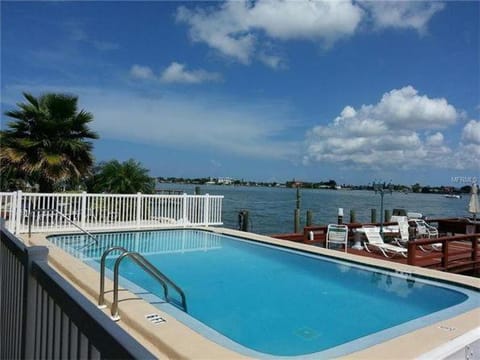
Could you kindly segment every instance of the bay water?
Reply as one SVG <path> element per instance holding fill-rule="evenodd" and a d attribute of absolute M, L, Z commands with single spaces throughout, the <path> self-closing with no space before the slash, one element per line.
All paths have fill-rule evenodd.
<path fill-rule="evenodd" d="M 238 229 L 238 215 L 241 210 L 249 210 L 249 231 L 260 234 L 292 233 L 294 229 L 294 210 L 296 206 L 296 188 L 213 185 L 202 185 L 200 188 L 201 194 L 224 195 L 222 214 L 224 227 Z M 348 222 L 350 210 L 354 210 L 357 222 L 370 222 L 371 209 L 375 208 L 377 212 L 377 221 L 380 221 L 381 195 L 373 191 L 355 190 L 300 189 L 301 229 L 305 225 L 306 211 L 310 209 L 313 213 L 313 223 L 318 226 L 337 222 L 338 209 L 343 207 L 344 215 L 344 222 Z M 431 194 L 394 192 L 384 194 L 384 208 L 391 211 L 395 208 L 402 208 L 409 212 L 418 212 L 429 218 L 466 217 L 470 215 L 467 210 L 469 199 L 468 193 L 459 199 L 453 198 L 447 198 L 442 194 Z M 197 185 L 161 183 L 156 188 L 164 190 L 178 190 L 189 194 L 193 194 Z"/>

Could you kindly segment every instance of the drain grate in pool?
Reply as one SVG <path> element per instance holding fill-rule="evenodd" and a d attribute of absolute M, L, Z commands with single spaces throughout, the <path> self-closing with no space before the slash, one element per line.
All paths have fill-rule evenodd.
<path fill-rule="evenodd" d="M 303 327 L 305 328 L 300 328 L 295 331 L 295 333 L 296 335 L 308 340 L 311 340 L 316 338 L 319 337 L 319 333 L 312 329 L 307 327 Z"/>
<path fill-rule="evenodd" d="M 155 325 L 159 325 L 166 322 L 166 320 L 157 314 L 149 314 L 145 316 L 147 320 L 151 322 Z"/>

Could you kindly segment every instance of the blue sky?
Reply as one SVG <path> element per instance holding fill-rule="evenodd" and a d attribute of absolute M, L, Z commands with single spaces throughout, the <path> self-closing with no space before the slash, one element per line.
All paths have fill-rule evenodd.
<path fill-rule="evenodd" d="M 252 2 L 1 2 L 1 99 L 2 113 L 21 101 L 23 90 L 38 95 L 48 91 L 73 93 L 79 96 L 80 106 L 95 115 L 92 126 L 99 134 L 94 153 L 97 161 L 134 158 L 150 169 L 153 176 L 204 177 L 229 177 L 263 181 L 282 181 L 296 179 L 311 181 L 334 179 L 341 183 L 366 183 L 376 180 L 391 180 L 396 183 L 451 184 L 454 177 L 480 177 L 480 24 L 480 3 L 476 2 L 262 1 Z M 2 114 L 2 128 L 9 121 Z"/>

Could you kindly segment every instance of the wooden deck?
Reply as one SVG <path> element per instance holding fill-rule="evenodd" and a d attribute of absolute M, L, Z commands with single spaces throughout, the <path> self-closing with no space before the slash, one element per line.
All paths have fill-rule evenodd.
<path fill-rule="evenodd" d="M 457 273 L 471 272 L 476 269 L 480 269 L 480 261 L 472 261 L 471 257 L 470 244 L 457 241 L 455 241 L 449 244 L 449 263 L 446 268 L 442 264 L 443 255 L 441 251 L 432 250 L 431 252 L 417 251 L 416 258 L 416 266 Z M 408 258 L 397 256 L 387 259 L 380 253 L 370 253 L 365 250 L 359 250 L 348 248 L 347 252 L 352 254 L 391 261 L 397 263 L 408 264 Z M 477 259 L 480 259 L 480 250 L 477 250 Z"/>
<path fill-rule="evenodd" d="M 474 234 L 451 236 L 444 236 L 434 239 L 419 239 L 412 241 L 408 244 L 408 258 L 398 255 L 392 258 L 387 258 L 380 252 L 368 252 L 365 250 L 359 250 L 348 247 L 347 252 L 352 254 L 385 260 L 405 264 L 455 273 L 469 274 L 474 274 L 478 275 L 480 272 L 480 233 Z M 271 235 L 275 238 L 319 246 L 325 247 L 325 241 L 326 227 L 320 227 L 306 227 L 303 234 L 285 234 Z M 349 224 L 350 233 L 350 242 L 353 243 L 354 238 L 354 234 L 353 230 L 361 226 L 361 224 Z M 437 244 L 437 250 L 432 249 L 432 244 Z"/>

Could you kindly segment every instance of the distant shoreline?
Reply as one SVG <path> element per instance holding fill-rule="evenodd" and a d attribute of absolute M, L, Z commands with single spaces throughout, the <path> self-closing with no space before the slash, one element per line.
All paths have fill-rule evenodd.
<path fill-rule="evenodd" d="M 363 185 L 339 184 L 332 180 L 321 182 L 316 182 L 288 181 L 284 183 L 276 182 L 264 182 L 250 181 L 227 178 L 176 178 L 172 177 L 166 178 L 158 177 L 156 188 L 161 184 L 175 184 L 184 185 L 207 186 L 215 185 L 220 186 L 270 187 L 281 188 L 317 189 L 326 190 L 364 190 L 375 191 L 371 184 Z M 466 185 L 461 187 L 445 186 L 447 185 L 435 186 L 415 184 L 410 186 L 399 184 L 392 184 L 392 191 L 408 194 L 415 193 L 445 195 L 460 195 L 469 194 L 471 190 L 471 185 Z"/>

